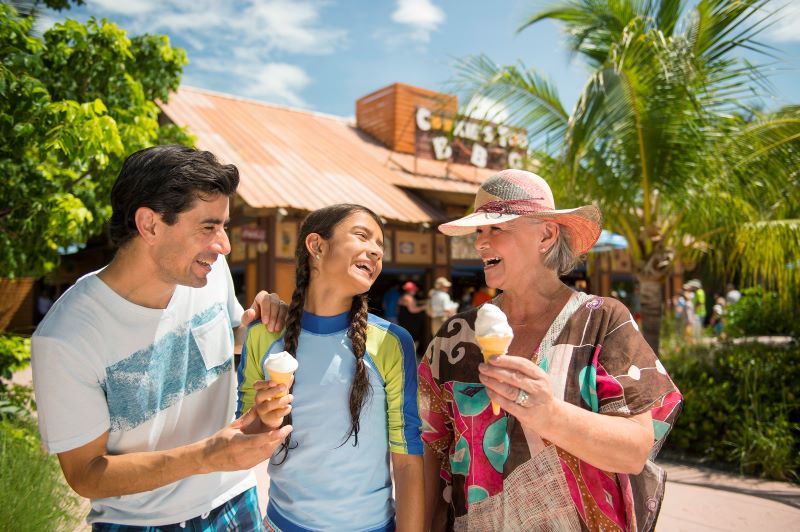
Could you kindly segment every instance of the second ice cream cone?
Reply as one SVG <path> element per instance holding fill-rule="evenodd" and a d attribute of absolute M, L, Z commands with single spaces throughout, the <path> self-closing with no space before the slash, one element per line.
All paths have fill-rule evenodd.
<path fill-rule="evenodd" d="M 288 391 L 293 381 L 293 373 L 268 372 L 269 380 L 277 384 L 284 384 L 288 390 L 275 396 L 277 398 L 287 395 Z"/>
<path fill-rule="evenodd" d="M 271 354 L 263 363 L 263 368 L 271 381 L 278 384 L 285 384 L 288 391 L 292 384 L 294 372 L 297 371 L 299 365 L 296 359 L 289 353 L 285 351 Z M 276 397 L 282 397 L 289 392 L 284 392 Z"/>

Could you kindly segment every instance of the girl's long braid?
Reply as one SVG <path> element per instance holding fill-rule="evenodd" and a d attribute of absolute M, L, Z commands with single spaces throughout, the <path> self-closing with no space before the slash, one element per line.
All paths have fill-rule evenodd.
<path fill-rule="evenodd" d="M 299 338 L 301 330 L 301 324 L 307 288 L 309 284 L 310 275 L 307 250 L 302 246 L 298 245 L 297 254 L 296 287 L 293 293 L 288 313 L 286 331 L 284 338 L 284 350 L 296 358 Z M 280 465 L 287 459 L 289 450 L 292 444 L 290 433 L 281 445 L 279 452 L 283 454 L 279 461 L 275 462 L 275 465 Z M 284 419 L 283 425 L 292 424 L 291 410 Z"/>
<path fill-rule="evenodd" d="M 366 334 L 368 322 L 368 299 L 366 294 L 362 294 L 353 297 L 350 313 L 350 327 L 348 333 L 356 360 L 356 364 L 353 382 L 351 386 L 349 398 L 349 406 L 351 417 L 351 427 L 343 443 L 347 441 L 352 435 L 354 438 L 354 446 L 358 446 L 358 437 L 360 416 L 361 410 L 371 392 L 368 376 L 368 370 L 364 358 L 366 350 Z"/>

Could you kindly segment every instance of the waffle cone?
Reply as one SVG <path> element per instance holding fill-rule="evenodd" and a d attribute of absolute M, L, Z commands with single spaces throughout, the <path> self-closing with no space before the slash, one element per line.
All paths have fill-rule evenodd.
<path fill-rule="evenodd" d="M 286 384 L 287 390 L 290 388 L 293 381 L 293 372 L 288 373 L 268 371 L 269 379 L 273 382 L 277 384 Z M 276 398 L 285 396 L 289 392 L 284 392 L 280 394 L 275 396 Z"/>
<path fill-rule="evenodd" d="M 488 363 L 489 359 L 492 357 L 506 354 L 508 348 L 513 338 L 512 334 L 509 336 L 477 336 L 476 339 L 483 353 L 484 361 Z M 500 411 L 500 407 L 495 401 L 491 401 L 492 410 L 494 415 L 499 415 Z"/>
<path fill-rule="evenodd" d="M 488 362 L 489 357 L 505 354 L 514 336 L 508 335 L 510 336 L 481 336 L 475 337 L 484 355 L 484 360 Z"/>

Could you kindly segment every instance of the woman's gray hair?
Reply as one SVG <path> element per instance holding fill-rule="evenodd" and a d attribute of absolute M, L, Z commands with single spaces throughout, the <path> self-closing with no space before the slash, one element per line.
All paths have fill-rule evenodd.
<path fill-rule="evenodd" d="M 545 267 L 556 271 L 560 277 L 569 273 L 582 261 L 583 257 L 574 253 L 570 244 L 570 236 L 567 229 L 560 225 L 556 243 L 547 250 L 543 255 L 543 263 Z"/>

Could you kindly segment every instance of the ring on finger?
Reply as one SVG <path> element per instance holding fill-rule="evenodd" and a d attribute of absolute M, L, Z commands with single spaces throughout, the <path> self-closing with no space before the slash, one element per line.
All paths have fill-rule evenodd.
<path fill-rule="evenodd" d="M 514 403 L 523 407 L 527 407 L 529 398 L 528 394 L 524 390 L 520 388 L 518 391 L 517 396 Z"/>

